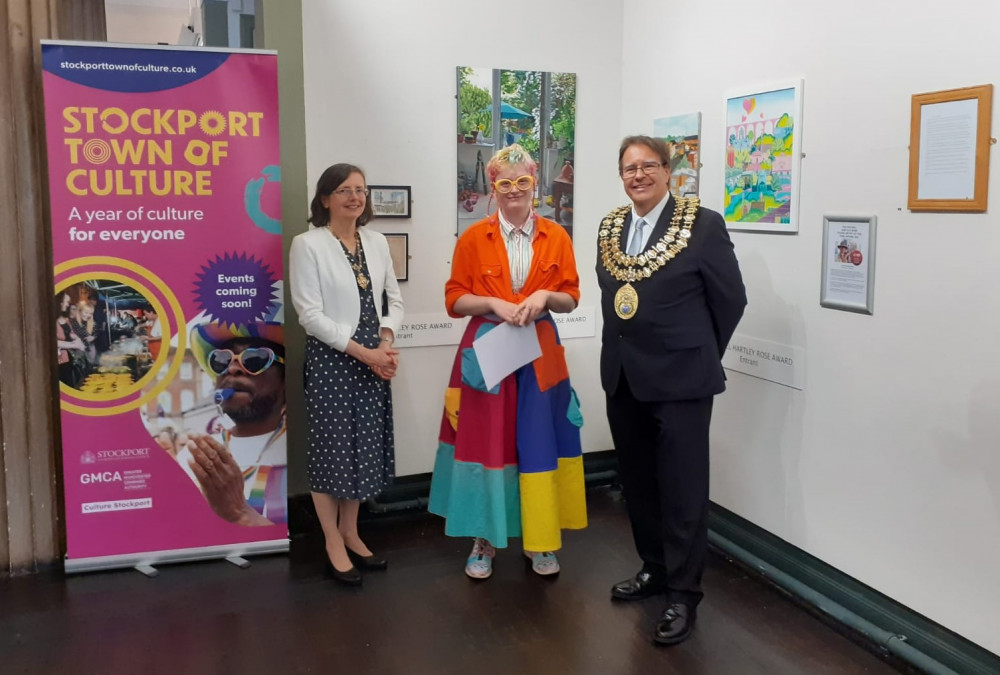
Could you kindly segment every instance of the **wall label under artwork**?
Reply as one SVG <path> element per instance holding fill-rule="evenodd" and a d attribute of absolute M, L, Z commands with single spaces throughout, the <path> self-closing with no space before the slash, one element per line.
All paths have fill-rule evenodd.
<path fill-rule="evenodd" d="M 730 341 L 722 360 L 722 364 L 726 369 L 738 372 L 800 390 L 804 390 L 804 371 L 805 349 L 743 335 L 736 334 Z"/>
<path fill-rule="evenodd" d="M 567 339 L 585 337 L 594 337 L 596 333 L 596 314 L 594 306 L 579 306 L 571 312 L 563 314 L 552 314 L 553 319 L 557 325 L 560 339 Z"/>
<path fill-rule="evenodd" d="M 456 345 L 460 343 L 468 318 L 454 318 L 443 312 L 426 314 L 407 314 L 395 338 L 394 346 L 398 348 L 419 347 L 447 345 Z"/>

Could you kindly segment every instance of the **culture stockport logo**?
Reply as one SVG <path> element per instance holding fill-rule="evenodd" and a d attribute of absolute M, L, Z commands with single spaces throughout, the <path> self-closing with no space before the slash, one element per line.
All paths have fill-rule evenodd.
<path fill-rule="evenodd" d="M 81 454 L 80 460 L 82 464 L 94 464 L 98 462 L 102 462 L 132 459 L 148 459 L 150 456 L 150 448 L 128 448 L 126 449 L 100 450 L 96 452 L 90 451 L 86 451 Z"/>

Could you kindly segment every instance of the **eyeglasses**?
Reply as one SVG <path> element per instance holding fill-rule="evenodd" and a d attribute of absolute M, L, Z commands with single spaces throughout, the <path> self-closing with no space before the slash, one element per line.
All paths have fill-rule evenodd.
<path fill-rule="evenodd" d="M 215 349 L 208 353 L 207 364 L 210 370 L 217 376 L 223 375 L 228 369 L 231 362 L 235 361 L 244 372 L 250 375 L 259 375 L 265 371 L 275 362 L 284 364 L 284 359 L 274 353 L 272 349 L 265 347 L 258 347 L 254 348 L 248 348 L 239 353 L 235 353 L 228 349 Z"/>
<path fill-rule="evenodd" d="M 663 166 L 662 162 L 651 162 L 645 162 L 639 165 L 629 165 L 622 168 L 620 172 L 622 177 L 627 178 L 633 178 L 640 169 L 643 174 L 648 175 Z"/>
<path fill-rule="evenodd" d="M 504 194 L 509 193 L 516 187 L 518 190 L 523 191 L 531 189 L 534 185 L 534 178 L 530 175 L 523 175 L 514 180 L 504 179 L 497 180 L 493 184 L 497 192 Z"/>
<path fill-rule="evenodd" d="M 368 188 L 341 188 L 332 192 L 334 194 L 342 198 L 347 198 L 353 195 L 360 197 L 366 197 L 370 192 Z"/>

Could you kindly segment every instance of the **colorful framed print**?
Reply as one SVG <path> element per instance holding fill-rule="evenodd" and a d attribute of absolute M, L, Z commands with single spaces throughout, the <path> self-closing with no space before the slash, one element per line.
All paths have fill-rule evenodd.
<path fill-rule="evenodd" d="M 729 230 L 797 233 L 802 130 L 802 99 L 803 81 L 799 79 L 766 87 L 756 87 L 731 93 L 726 97 L 724 213 Z"/>

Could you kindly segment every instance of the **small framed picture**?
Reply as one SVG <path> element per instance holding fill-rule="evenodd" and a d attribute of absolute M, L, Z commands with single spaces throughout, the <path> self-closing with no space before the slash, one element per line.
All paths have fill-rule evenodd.
<path fill-rule="evenodd" d="M 411 186 L 382 186 L 370 185 L 370 198 L 375 218 L 411 218 Z"/>
<path fill-rule="evenodd" d="M 824 215 L 823 225 L 822 274 L 820 305 L 824 307 L 873 315 L 874 295 L 876 223 L 875 215 L 855 216 Z"/>
<path fill-rule="evenodd" d="M 408 234 L 404 233 L 386 233 L 384 235 L 388 243 L 393 266 L 397 280 L 402 281 L 408 281 Z"/>

